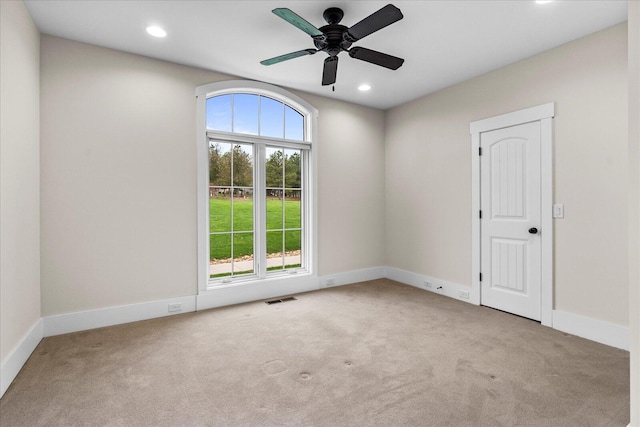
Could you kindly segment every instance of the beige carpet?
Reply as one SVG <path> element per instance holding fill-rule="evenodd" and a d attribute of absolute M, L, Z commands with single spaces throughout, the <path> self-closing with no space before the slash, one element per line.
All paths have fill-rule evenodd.
<path fill-rule="evenodd" d="M 43 339 L 0 403 L 1 426 L 277 426 L 627 426 L 629 419 L 629 358 L 626 352 L 555 331 L 520 317 L 464 303 L 384 279 L 297 295 L 298 300 L 272 305 L 258 302 Z"/>

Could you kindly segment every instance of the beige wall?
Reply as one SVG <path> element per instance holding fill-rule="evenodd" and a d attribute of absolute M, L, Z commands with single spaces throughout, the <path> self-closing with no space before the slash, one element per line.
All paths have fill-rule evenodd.
<path fill-rule="evenodd" d="M 40 319 L 40 256 L 39 233 L 40 227 L 39 186 L 39 33 L 22 2 L 0 1 L 0 237 L 0 359 L 3 365 L 8 357 Z"/>
<path fill-rule="evenodd" d="M 627 23 L 613 27 L 388 111 L 386 130 L 386 264 L 395 267 L 449 281 L 467 285 L 471 285 L 471 162 L 469 122 L 549 102 L 556 101 L 554 168 L 554 202 L 565 204 L 565 219 L 555 220 L 555 308 L 565 311 L 626 326 L 628 322 L 627 200 Z"/>
<path fill-rule="evenodd" d="M 382 111 L 360 107 L 352 104 L 340 103 L 307 95 L 307 100 L 320 110 L 318 173 L 319 185 L 318 197 L 319 213 L 319 274 L 325 275 L 384 265 L 384 142 L 384 116 Z"/>
<path fill-rule="evenodd" d="M 202 84 L 237 78 L 44 35 L 41 40 L 42 110 L 42 272 L 43 316 L 196 294 L 196 215 L 195 88 Z M 306 94 L 298 94 L 319 110 L 317 151 L 319 168 L 319 274 L 328 274 L 380 265 L 383 260 L 383 234 L 371 231 L 383 227 L 384 112 Z"/>
<path fill-rule="evenodd" d="M 631 391 L 630 395 L 631 407 L 631 426 L 640 427 L 640 3 L 631 1 L 628 5 L 629 55 L 629 178 L 629 290 L 630 346 L 631 357 L 630 376 Z"/>

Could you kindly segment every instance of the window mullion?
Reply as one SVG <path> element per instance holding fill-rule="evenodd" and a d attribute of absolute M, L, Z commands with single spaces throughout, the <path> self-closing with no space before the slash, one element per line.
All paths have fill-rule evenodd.
<path fill-rule="evenodd" d="M 235 276 L 235 250 L 234 246 L 235 240 L 235 217 L 234 194 L 234 146 L 235 145 L 231 144 L 230 159 L 230 189 L 231 211 L 230 237 L 231 249 L 231 277 Z"/>
<path fill-rule="evenodd" d="M 285 179 L 286 151 L 284 147 L 282 147 L 282 182 L 282 227 L 281 252 L 282 252 L 280 261 L 282 270 L 284 270 L 285 266 L 286 238 L 285 239 L 286 234 L 285 211 L 285 199 L 286 201 L 285 192 L 286 183 Z M 286 107 L 284 103 L 282 104 L 283 112 L 283 138 L 286 138 Z"/>
<path fill-rule="evenodd" d="M 266 263 L 264 259 L 263 238 L 263 234 L 265 229 L 263 222 L 266 215 L 262 213 L 264 202 L 263 203 L 265 190 L 263 189 L 264 177 L 263 169 L 264 147 L 262 144 L 253 144 L 254 160 L 254 207 L 253 212 L 254 222 L 254 269 L 259 279 L 265 278 L 265 271 Z M 258 135 L 261 135 L 261 117 L 262 97 L 258 95 L 258 113 L 257 122 Z"/>
<path fill-rule="evenodd" d="M 234 146 L 235 145 L 231 144 L 231 157 L 230 161 L 231 179 L 230 185 L 231 191 L 231 231 L 231 277 L 235 276 L 235 260 L 236 262 L 234 243 L 235 245 L 235 230 L 236 232 L 235 225 L 235 196 L 234 198 L 235 189 L 234 180 L 235 176 L 233 170 L 233 161 L 234 156 L 233 154 Z"/>
<path fill-rule="evenodd" d="M 309 200 L 307 192 L 309 191 L 309 176 L 308 172 L 309 158 L 309 150 L 301 150 L 301 161 L 300 200 L 302 212 L 301 219 L 301 241 L 302 255 L 300 259 L 302 269 L 303 268 L 309 268 L 309 253 L 311 249 L 309 236 L 310 224 L 309 217 L 310 213 L 309 206 Z"/>
<path fill-rule="evenodd" d="M 262 101 L 262 96 L 257 96 L 258 100 L 258 115 L 257 120 L 258 118 L 257 128 L 258 136 L 262 135 L 261 134 L 261 125 L 262 119 L 261 115 Z"/>
<path fill-rule="evenodd" d="M 282 203 L 281 207 L 282 225 L 282 237 L 281 246 L 282 250 L 281 263 L 283 269 L 284 269 L 285 263 L 286 239 L 285 240 L 286 231 L 285 214 L 286 210 L 285 208 L 286 196 L 285 198 L 286 190 L 286 184 L 285 180 L 286 174 L 285 170 L 286 160 L 286 150 L 282 149 L 282 186 Z"/>
<path fill-rule="evenodd" d="M 234 124 L 235 120 L 235 109 L 234 102 L 235 94 L 231 94 L 231 133 L 233 133 L 235 132 L 235 128 Z"/>
<path fill-rule="evenodd" d="M 236 134 L 220 131 L 213 131 L 209 130 L 207 133 L 207 138 L 225 142 L 243 143 L 252 144 L 265 144 L 284 148 L 301 149 L 309 149 L 310 145 L 308 142 L 299 141 L 268 137 L 242 134 Z"/>
<path fill-rule="evenodd" d="M 266 187 L 266 170 L 265 166 L 266 150 L 264 144 L 255 144 L 254 149 L 255 157 L 254 176 L 254 249 L 257 253 L 255 257 L 258 262 L 256 272 L 259 278 L 266 278 Z"/>
<path fill-rule="evenodd" d="M 282 137 L 283 139 L 286 138 L 286 112 L 285 105 L 283 102 L 282 107 L 282 115 L 283 119 L 282 128 Z"/>

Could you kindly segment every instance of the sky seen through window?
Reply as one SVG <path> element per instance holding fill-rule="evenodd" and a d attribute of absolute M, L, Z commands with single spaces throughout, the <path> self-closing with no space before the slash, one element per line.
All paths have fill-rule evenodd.
<path fill-rule="evenodd" d="M 229 132 L 300 141 L 304 141 L 304 117 L 294 109 L 274 99 L 260 95 L 236 93 L 216 96 L 207 99 L 206 112 L 206 125 L 209 130 Z"/>

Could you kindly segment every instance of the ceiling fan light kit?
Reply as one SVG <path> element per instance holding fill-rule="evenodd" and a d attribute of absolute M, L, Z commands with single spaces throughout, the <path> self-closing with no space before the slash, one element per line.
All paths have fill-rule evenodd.
<path fill-rule="evenodd" d="M 362 47 L 351 47 L 353 43 L 403 18 L 401 11 L 390 3 L 349 28 L 339 24 L 344 16 L 342 9 L 335 7 L 324 10 L 323 17 L 328 24 L 320 28 L 317 28 L 288 8 L 277 8 L 271 12 L 303 31 L 312 37 L 316 49 L 306 49 L 282 55 L 261 61 L 262 65 L 270 65 L 303 56 L 311 55 L 321 51 L 329 55 L 324 62 L 322 81 L 323 86 L 334 84 L 337 76 L 338 54 L 343 51 L 348 52 L 350 57 L 390 69 L 395 70 L 402 66 L 404 59 Z"/>

